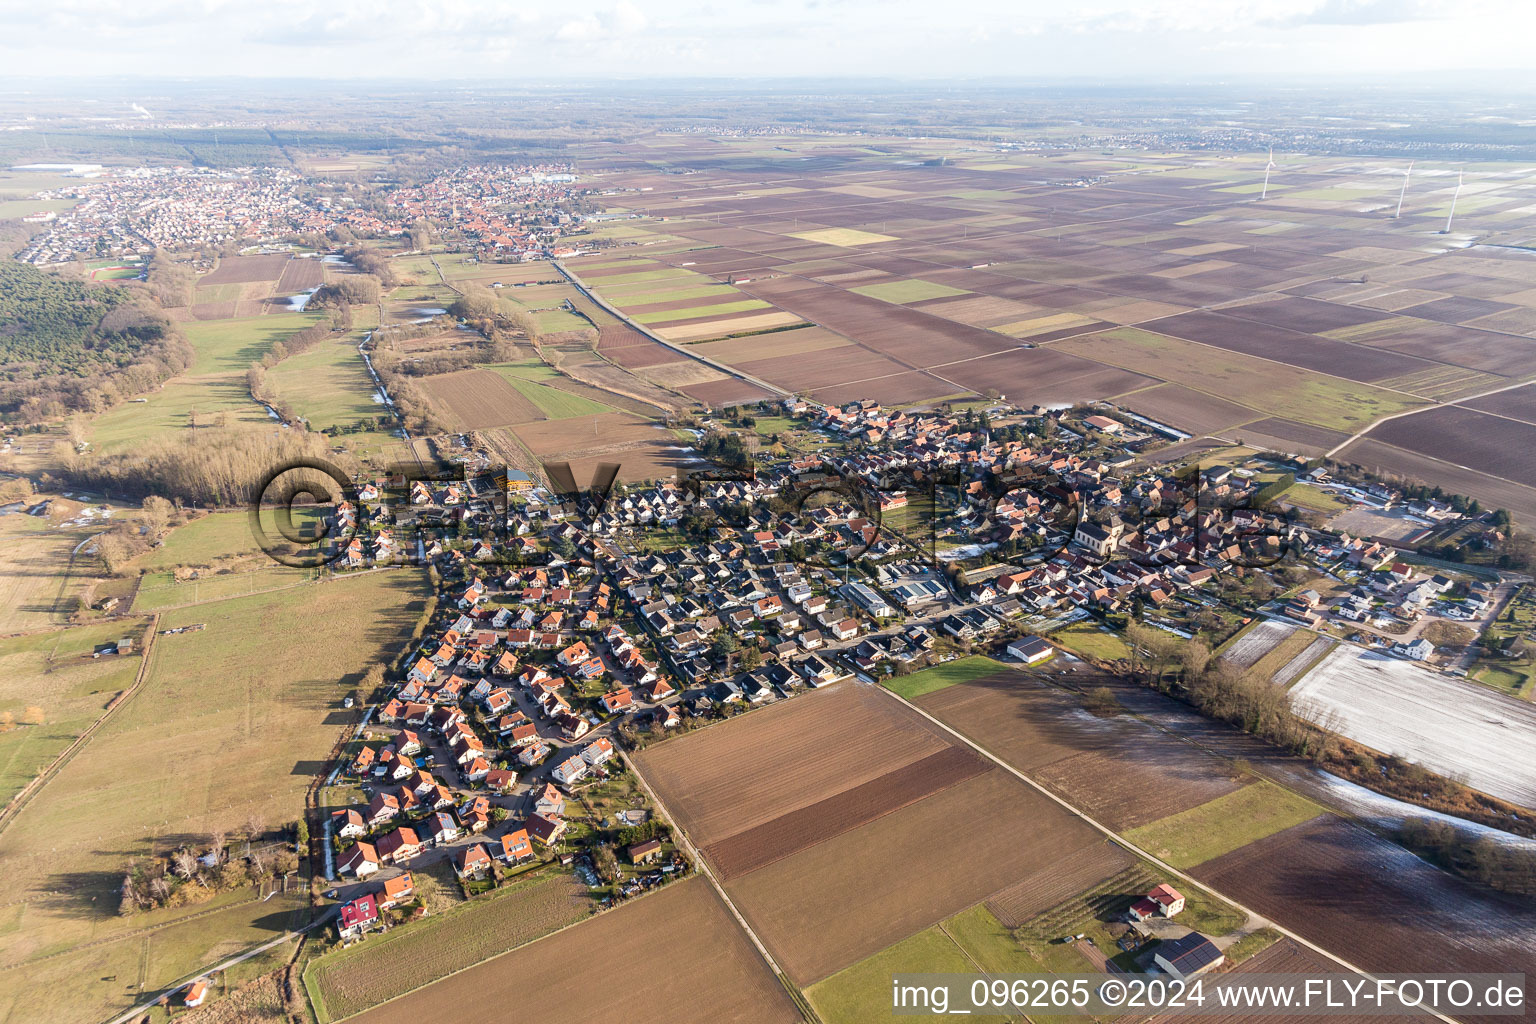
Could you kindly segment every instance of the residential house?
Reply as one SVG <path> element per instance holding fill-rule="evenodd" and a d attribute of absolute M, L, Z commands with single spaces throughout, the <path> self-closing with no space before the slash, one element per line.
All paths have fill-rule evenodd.
<path fill-rule="evenodd" d="M 409 872 L 405 872 L 382 881 L 382 890 L 376 894 L 377 907 L 379 911 L 385 911 L 408 901 L 414 897 L 414 885 L 412 876 Z"/>
<path fill-rule="evenodd" d="M 527 819 L 526 828 L 533 839 L 546 847 L 552 846 L 559 841 L 568 826 L 562 818 L 550 818 L 538 813 L 534 813 Z"/>
<path fill-rule="evenodd" d="M 452 859 L 455 871 L 459 878 L 469 880 L 483 880 L 492 873 L 492 859 L 485 845 L 477 843 L 454 852 Z"/>
<path fill-rule="evenodd" d="M 366 931 L 377 924 L 379 917 L 377 902 L 374 894 L 368 893 L 341 905 L 339 912 L 337 928 L 340 936 L 345 942 L 358 938 Z"/>
<path fill-rule="evenodd" d="M 381 869 L 379 857 L 373 845 L 364 841 L 359 841 L 341 854 L 337 862 L 338 871 L 345 875 L 353 875 L 360 879 L 368 877 Z"/>
<path fill-rule="evenodd" d="M 511 864 L 515 864 L 533 857 L 534 853 L 527 830 L 520 828 L 504 834 L 501 838 L 501 858 Z"/>

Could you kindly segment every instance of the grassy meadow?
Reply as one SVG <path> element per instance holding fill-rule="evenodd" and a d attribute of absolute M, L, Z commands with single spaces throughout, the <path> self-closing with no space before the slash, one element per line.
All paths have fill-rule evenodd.
<path fill-rule="evenodd" d="M 117 914 L 117 890 L 129 859 L 184 842 L 201 843 L 214 828 L 237 832 L 252 814 L 274 827 L 297 816 L 304 791 L 337 737 L 353 718 L 339 703 L 371 666 L 391 657 L 422 609 L 426 588 L 421 572 L 398 569 L 165 613 L 161 629 L 206 622 L 204 630 L 156 639 L 145 681 L 5 829 L 0 866 L 9 882 L 13 901 L 0 910 L 0 963 L 29 960 L 95 940 L 117 940 L 131 930 L 179 919 L 191 910 L 164 910 L 122 918 Z M 282 928 L 288 916 L 266 910 L 258 932 L 269 936 Z M 191 968 L 173 957 L 163 969 Z"/>

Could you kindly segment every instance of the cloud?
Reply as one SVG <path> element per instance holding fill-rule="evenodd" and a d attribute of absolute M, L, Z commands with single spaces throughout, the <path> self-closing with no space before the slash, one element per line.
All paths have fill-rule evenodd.
<path fill-rule="evenodd" d="M 1432 0 L 1325 0 L 1309 10 L 1278 18 L 1261 19 L 1261 24 L 1279 27 L 1323 26 L 1363 26 L 1397 24 L 1440 19 L 1448 14 L 1443 5 Z"/>
<path fill-rule="evenodd" d="M 650 21 L 641 10 L 628 0 L 622 0 L 612 8 L 589 13 L 582 17 L 566 21 L 553 33 L 557 41 L 573 43 L 587 43 L 631 37 L 644 32 L 650 25 Z"/>

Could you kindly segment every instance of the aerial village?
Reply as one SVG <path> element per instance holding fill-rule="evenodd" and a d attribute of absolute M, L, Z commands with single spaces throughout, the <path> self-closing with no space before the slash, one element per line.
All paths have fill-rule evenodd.
<path fill-rule="evenodd" d="M 428 565 L 438 593 L 435 613 L 376 691 L 356 695 L 369 708 L 332 785 L 326 839 L 338 940 L 350 943 L 427 911 L 414 882 L 425 871 L 448 871 L 469 898 L 535 870 L 569 870 L 602 894 L 597 910 L 692 872 L 697 855 L 662 817 L 625 758 L 650 744 L 848 679 L 872 682 L 977 652 L 1045 669 L 1094 657 L 1068 636 L 1134 620 L 1177 634 L 1221 640 L 1299 624 L 1386 656 L 1459 669 L 1426 635 L 1434 623 L 1477 624 L 1503 585 L 1404 557 L 1407 546 L 1338 528 L 1351 515 L 1396 522 L 1416 544 L 1427 531 L 1456 531 L 1466 544 L 1496 544 L 1496 516 L 1457 500 L 1410 497 L 1379 483 L 1337 478 L 1319 462 L 1277 453 L 1236 453 L 1219 462 L 1169 446 L 1170 429 L 1105 404 L 1069 409 L 886 410 L 871 401 L 835 408 L 789 398 L 771 410 L 817 441 L 814 453 L 776 445 L 753 462 L 679 480 L 627 483 L 606 494 L 555 494 L 522 473 L 440 482 L 368 479 L 332 516 L 338 571 L 416 558 Z M 1191 972 L 1220 964 L 1210 941 L 1185 929 L 1158 948 Z M 1183 898 L 1163 883 L 1127 911 L 1132 924 L 1174 918 Z M 1296 489 L 1337 502 L 1331 516 L 1285 500 Z M 705 424 L 720 437 L 741 428 L 740 409 Z"/>

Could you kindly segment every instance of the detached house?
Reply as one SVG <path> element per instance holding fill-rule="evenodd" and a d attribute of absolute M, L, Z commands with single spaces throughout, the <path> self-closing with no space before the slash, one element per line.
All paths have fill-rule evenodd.
<path fill-rule="evenodd" d="M 511 864 L 515 864 L 533 857 L 534 853 L 527 829 L 517 829 L 507 833 L 501 837 L 501 858 Z"/>
<path fill-rule="evenodd" d="M 363 841 L 359 841 L 342 853 L 337 862 L 338 871 L 345 875 L 353 875 L 360 879 L 368 877 L 380 869 L 380 859 L 373 845 Z"/>

